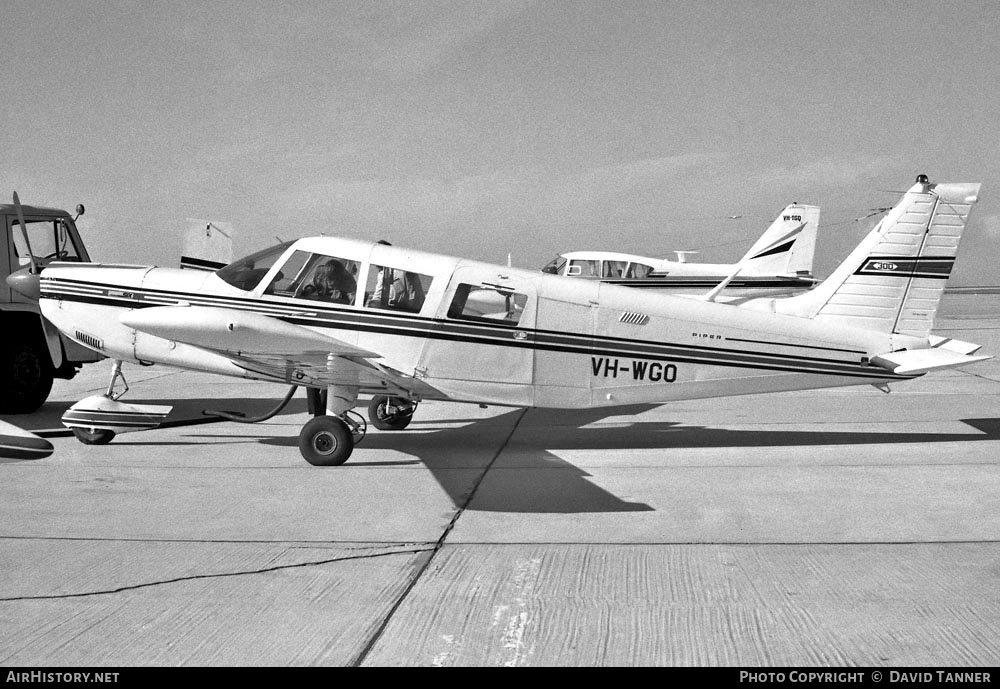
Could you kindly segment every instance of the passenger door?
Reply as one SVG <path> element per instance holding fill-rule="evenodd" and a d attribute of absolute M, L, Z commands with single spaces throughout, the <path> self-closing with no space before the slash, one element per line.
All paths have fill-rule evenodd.
<path fill-rule="evenodd" d="M 452 275 L 429 338 L 424 344 L 419 367 L 430 377 L 494 383 L 528 385 L 533 381 L 534 348 L 534 332 L 537 286 L 534 279 L 520 276 L 514 277 L 478 266 L 459 266 Z"/>

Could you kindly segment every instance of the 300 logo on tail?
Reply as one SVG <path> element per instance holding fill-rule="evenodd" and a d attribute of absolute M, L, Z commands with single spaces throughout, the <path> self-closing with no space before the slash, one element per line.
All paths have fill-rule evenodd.
<path fill-rule="evenodd" d="M 671 383 L 676 380 L 677 368 L 675 364 L 655 361 L 632 360 L 630 366 L 627 360 L 623 363 L 618 358 L 592 357 L 592 372 L 595 377 L 599 376 L 617 378 L 621 373 L 622 377 L 630 376 L 634 380 L 656 382 L 664 382 Z"/>

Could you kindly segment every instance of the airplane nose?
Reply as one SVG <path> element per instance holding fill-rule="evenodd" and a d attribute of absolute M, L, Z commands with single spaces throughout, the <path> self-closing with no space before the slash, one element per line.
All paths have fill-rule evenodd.
<path fill-rule="evenodd" d="M 40 296 L 40 274 L 31 272 L 30 268 L 26 267 L 12 273 L 6 277 L 6 284 L 13 290 L 25 297 L 33 301 L 38 301 Z"/>

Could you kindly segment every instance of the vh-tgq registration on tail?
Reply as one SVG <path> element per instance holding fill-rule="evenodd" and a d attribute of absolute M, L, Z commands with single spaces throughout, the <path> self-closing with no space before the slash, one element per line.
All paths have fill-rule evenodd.
<path fill-rule="evenodd" d="M 41 271 L 40 302 L 45 316 L 69 337 L 117 361 L 107 393 L 75 404 L 62 419 L 83 442 L 104 443 L 116 433 L 155 427 L 170 408 L 126 404 L 113 392 L 121 361 L 158 364 L 305 387 L 326 398 L 300 433 L 300 451 L 312 465 L 342 465 L 362 438 L 367 424 L 354 409 L 360 396 L 374 396 L 368 416 L 380 429 L 405 428 L 420 400 L 448 400 L 525 407 L 586 408 L 862 384 L 884 384 L 982 360 L 976 345 L 933 336 L 931 326 L 980 184 L 930 184 L 923 175 L 830 277 L 803 295 L 749 300 L 738 305 L 638 290 L 350 239 L 308 237 L 262 251 L 211 273 L 144 266 L 53 264 Z"/>

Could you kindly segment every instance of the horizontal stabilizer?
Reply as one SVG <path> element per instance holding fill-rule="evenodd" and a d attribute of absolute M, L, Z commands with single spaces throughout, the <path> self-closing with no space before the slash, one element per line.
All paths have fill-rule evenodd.
<path fill-rule="evenodd" d="M 121 322 L 128 327 L 165 339 L 239 356 L 248 354 L 299 355 L 309 352 L 321 352 L 328 355 L 376 358 L 380 355 L 313 331 L 305 327 L 286 322 L 263 314 L 219 308 L 194 306 L 166 306 L 147 308 L 124 313 L 120 317 Z"/>
<path fill-rule="evenodd" d="M 908 375 L 915 375 L 940 370 L 958 367 L 992 358 L 988 355 L 974 356 L 946 349 L 941 347 L 926 349 L 903 350 L 876 356 L 871 360 L 872 364 L 887 369 L 895 374 Z"/>
<path fill-rule="evenodd" d="M 982 345 L 976 344 L 939 336 L 931 335 L 929 341 L 932 347 L 946 350 L 966 355 L 971 355 L 981 349 Z"/>

